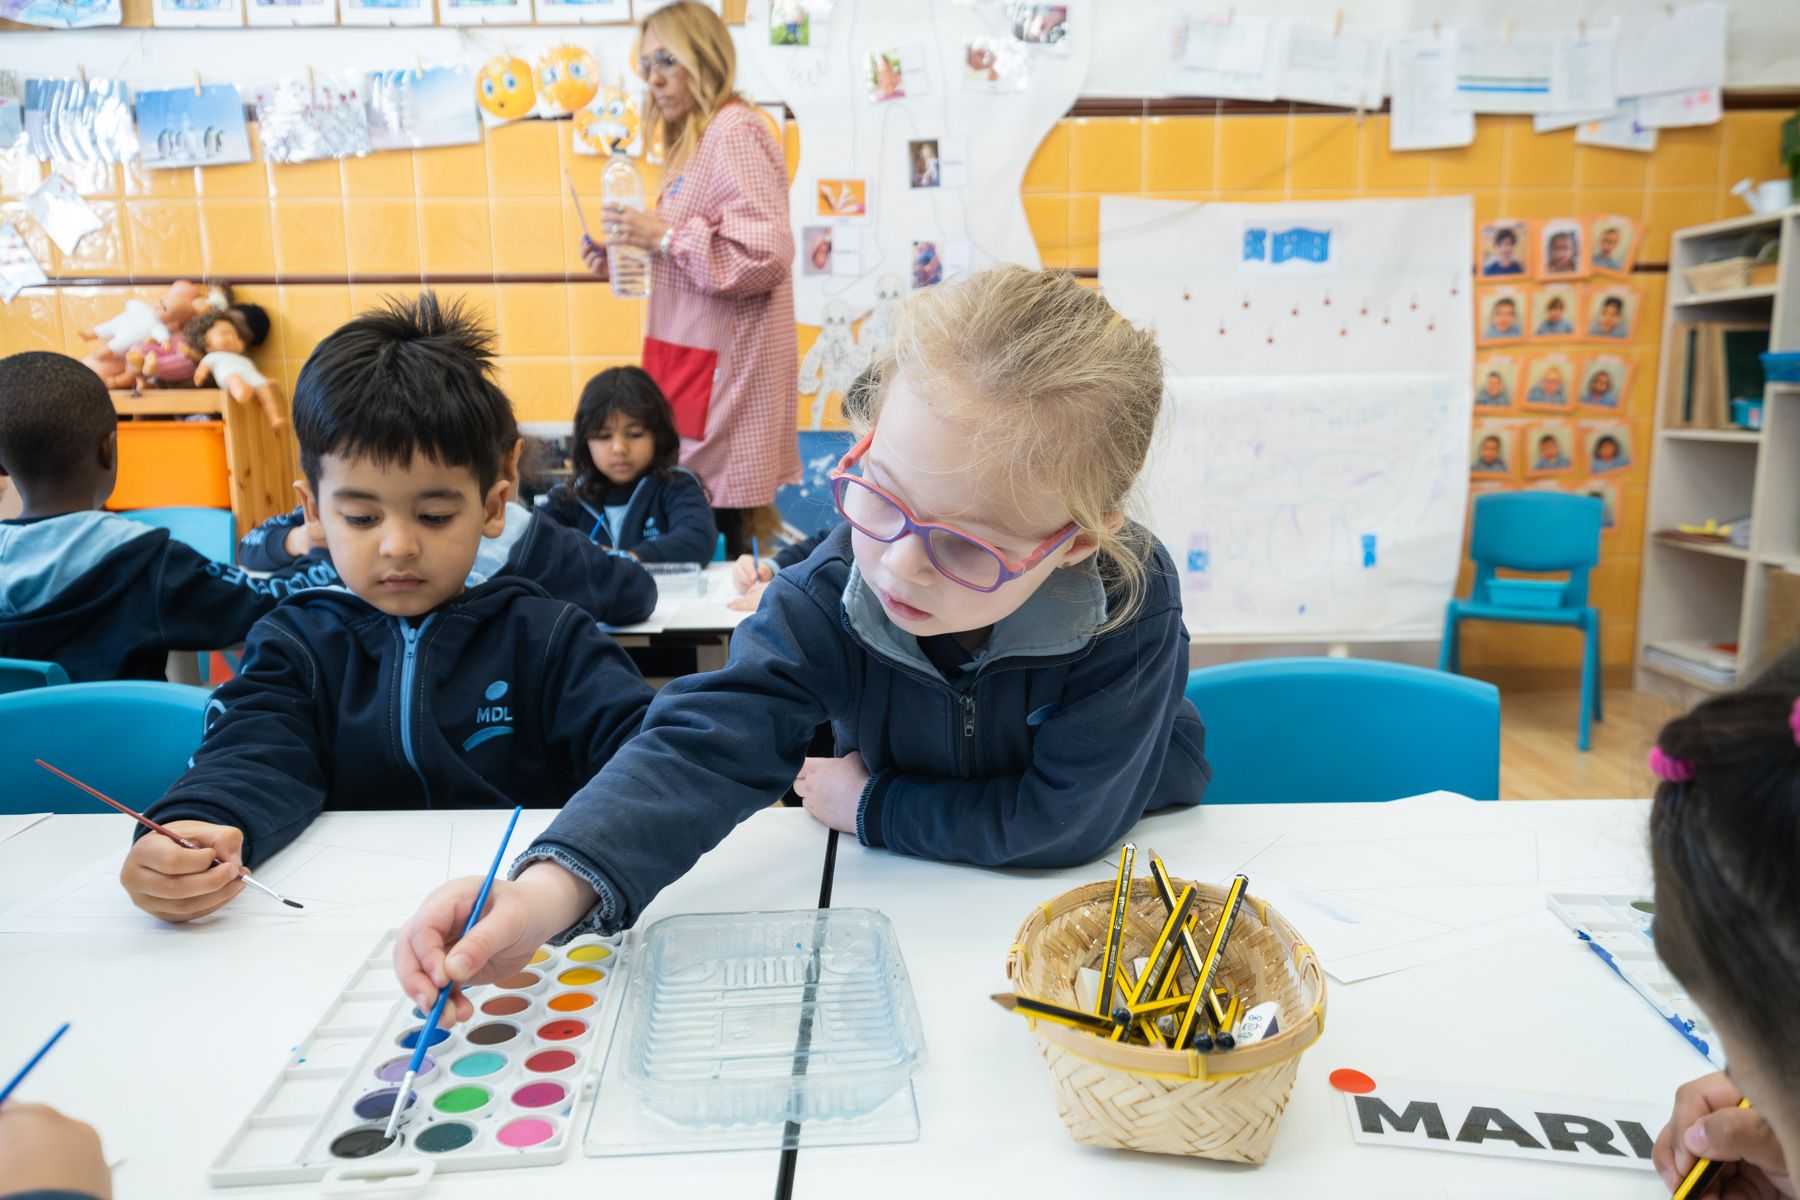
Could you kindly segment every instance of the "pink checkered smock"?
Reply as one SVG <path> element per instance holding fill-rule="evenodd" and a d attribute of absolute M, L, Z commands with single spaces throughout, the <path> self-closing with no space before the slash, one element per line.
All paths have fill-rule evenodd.
<path fill-rule="evenodd" d="M 779 485 L 800 479 L 797 446 L 797 341 L 791 273 L 794 250 L 788 214 L 788 176 L 783 152 L 761 115 L 742 102 L 729 102 L 715 114 L 688 162 L 678 172 L 666 171 L 655 211 L 675 231 L 667 257 L 654 256 L 643 363 L 673 404 L 682 441 L 681 462 L 701 477 L 716 508 L 744 508 L 770 504 Z"/>

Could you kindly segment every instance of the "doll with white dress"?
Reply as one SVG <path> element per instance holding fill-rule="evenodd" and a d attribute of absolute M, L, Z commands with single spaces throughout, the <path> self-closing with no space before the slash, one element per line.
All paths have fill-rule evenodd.
<path fill-rule="evenodd" d="M 221 311 L 205 313 L 193 320 L 186 330 L 187 338 L 202 355 L 194 374 L 195 386 L 205 386 L 210 378 L 238 404 L 247 404 L 253 397 L 257 400 L 271 429 L 279 429 L 285 425 L 285 419 L 267 378 L 261 374 L 246 353 L 252 339 L 249 325 L 239 308 L 228 308 Z"/>

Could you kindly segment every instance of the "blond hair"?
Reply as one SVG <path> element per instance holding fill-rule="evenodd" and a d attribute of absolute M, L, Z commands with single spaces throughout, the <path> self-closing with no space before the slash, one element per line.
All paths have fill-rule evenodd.
<path fill-rule="evenodd" d="M 972 447 L 978 463 L 1003 469 L 1016 491 L 1056 494 L 1082 533 L 1097 543 L 1096 560 L 1112 599 L 1101 633 L 1126 623 L 1138 612 L 1146 589 L 1151 540 L 1144 528 L 1129 521 L 1113 528 L 1143 467 L 1161 409 L 1164 388 L 1161 356 L 1154 335 L 1131 325 L 1100 296 L 1068 275 L 1007 265 L 912 293 L 901 309 L 893 342 L 873 365 L 878 383 L 861 432 L 874 427 L 888 383 L 901 371 L 922 392 L 956 397 L 964 412 L 952 414 L 956 436 Z"/>
<path fill-rule="evenodd" d="M 683 162 L 693 153 L 711 120 L 724 105 L 740 98 L 735 90 L 735 47 L 723 21 L 710 8 L 693 0 L 685 0 L 660 9 L 643 20 L 631 57 L 641 60 L 643 34 L 652 32 L 687 73 L 689 89 L 694 99 L 694 109 L 676 124 L 666 121 L 654 103 L 646 103 L 645 142 L 653 156 L 673 165 Z"/>

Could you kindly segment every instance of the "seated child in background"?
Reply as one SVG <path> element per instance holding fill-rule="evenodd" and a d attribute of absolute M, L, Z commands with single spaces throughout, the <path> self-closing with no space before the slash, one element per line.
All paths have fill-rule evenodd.
<path fill-rule="evenodd" d="M 680 444 L 671 408 L 651 377 L 638 367 L 614 367 L 595 375 L 583 389 L 574 423 L 573 456 L 576 475 L 572 483 L 554 488 L 537 502 L 553 521 L 578 530 L 600 545 L 627 551 L 643 562 L 710 562 L 716 553 L 718 530 L 706 493 L 698 477 L 679 465 Z"/>
<path fill-rule="evenodd" d="M 1177 572 L 1165 549 L 1120 512 L 1150 449 L 1164 386 L 1157 342 L 1070 276 L 1007 265 L 910 294 L 880 365 L 870 430 L 834 474 L 834 500 L 845 521 L 805 563 L 779 573 L 759 609 L 738 627 L 725 668 L 669 682 L 654 701 L 643 730 L 575 797 L 490 894 L 491 909 L 445 960 L 480 879 L 446 883 L 410 918 L 394 956 L 402 988 L 414 998 L 524 962 L 542 941 L 580 929 L 619 930 L 734 827 L 793 786 L 823 824 L 899 854 L 986 865 L 1057 866 L 1091 862 L 1151 810 L 1199 803 L 1209 777 L 1199 716 L 1184 694 L 1189 662 Z M 831 720 L 840 757 L 806 758 L 816 725 Z"/>
<path fill-rule="evenodd" d="M 19 517 L 0 523 L 0 656 L 56 661 L 74 682 L 128 679 L 163 680 L 170 650 L 210 650 L 235 645 L 294 584 L 253 580 L 234 567 L 216 564 L 163 530 L 100 509 L 113 492 L 118 471 L 117 417 L 104 383 L 86 365 L 58 353 L 27 352 L 0 359 L 0 471 L 18 487 L 24 509 Z"/>
<path fill-rule="evenodd" d="M 431 293 L 361 315 L 319 342 L 294 389 L 293 420 L 305 478 L 301 493 L 308 523 L 324 539 L 346 588 L 314 589 L 292 597 L 251 632 L 238 675 L 214 692 L 208 729 L 190 767 L 148 811 L 204 849 L 188 851 L 165 837 L 137 840 L 126 859 L 120 879 L 138 906 L 166 920 L 189 920 L 219 908 L 241 890 L 241 865 L 266 861 L 325 809 L 558 807 L 636 731 L 652 694 L 621 651 L 583 612 L 516 576 L 466 585 L 484 538 L 498 536 L 506 523 L 502 453 L 515 433 L 510 407 L 487 370 L 492 338 L 457 307 L 442 309 Z"/>
<path fill-rule="evenodd" d="M 504 528 L 495 536 L 483 536 L 469 584 L 501 576 L 516 576 L 540 585 L 552 598 L 576 605 L 596 621 L 622 625 L 645 620 L 653 610 L 658 596 L 653 578 L 633 559 L 590 542 L 580 534 L 513 500 L 519 485 L 519 463 L 526 441 L 520 436 L 509 403 L 500 448 L 508 491 Z M 338 581 L 328 548 L 311 536 L 302 506 L 270 519 L 239 541 L 239 561 L 251 569 L 271 571 L 283 578 L 300 576 L 321 584 Z"/>
<path fill-rule="evenodd" d="M 1652 1162 L 1671 1191 L 1701 1157 L 1732 1164 L 1714 1196 L 1737 1198 L 1794 1196 L 1794 1168 L 1800 1165 L 1800 1026 L 1794 1022 L 1794 999 L 1800 993 L 1800 798 L 1800 650 L 1796 648 L 1742 690 L 1713 697 L 1663 728 L 1651 753 L 1650 768 L 1660 780 L 1650 820 L 1657 955 L 1712 1020 L 1730 1065 L 1726 1072 L 1706 1075 L 1677 1089 L 1671 1120 L 1656 1139 Z M 1751 1108 L 1735 1107 L 1746 1096 Z"/>
<path fill-rule="evenodd" d="M 6 1200 L 111 1200 L 111 1176 L 97 1131 L 88 1124 L 66 1116 L 49 1106 L 10 1100 L 0 1107 L 0 1195 Z"/>
<path fill-rule="evenodd" d="M 739 611 L 754 611 L 768 583 L 778 571 L 805 561 L 828 537 L 841 519 L 817 530 L 811 537 L 780 547 L 771 558 L 758 561 L 750 555 L 741 555 L 733 562 L 732 581 L 739 596 L 727 602 L 727 607 Z M 853 424 L 866 423 L 871 401 L 880 383 L 872 367 L 861 371 L 844 394 L 842 406 L 845 418 Z"/>

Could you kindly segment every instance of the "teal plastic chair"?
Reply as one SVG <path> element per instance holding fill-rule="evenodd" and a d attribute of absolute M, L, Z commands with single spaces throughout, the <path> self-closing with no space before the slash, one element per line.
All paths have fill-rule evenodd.
<path fill-rule="evenodd" d="M 1499 693 L 1491 684 L 1404 664 L 1342 658 L 1274 658 L 1192 670 L 1185 690 L 1206 727 L 1206 756 L 1214 771 L 1204 803 L 1382 802 L 1441 789 L 1483 800 L 1497 800 L 1499 788 Z"/>
<path fill-rule="evenodd" d="M 1600 613 L 1588 601 L 1588 578 L 1599 557 L 1604 504 L 1598 497 L 1546 492 L 1515 492 L 1478 496 L 1474 502 L 1470 555 L 1477 569 L 1469 598 L 1449 601 L 1440 659 L 1441 670 L 1455 674 L 1460 668 L 1459 624 L 1468 619 L 1570 627 L 1581 632 L 1584 638 L 1578 749 L 1586 752 L 1590 745 L 1590 721 L 1603 721 Z M 1566 572 L 1566 579 L 1517 579 L 1497 577 L 1498 568 L 1541 574 Z"/>
<path fill-rule="evenodd" d="M 213 561 L 228 565 L 234 563 L 235 541 L 235 524 L 233 514 L 228 510 L 199 507 L 165 507 L 121 511 L 119 515 L 143 523 L 168 530 L 175 539 L 183 542 Z"/>
<path fill-rule="evenodd" d="M 0 694 L 27 689 L 66 685 L 69 681 L 64 669 L 57 663 L 44 661 L 6 658 L 0 657 Z"/>
<path fill-rule="evenodd" d="M 0 695 L 0 813 L 48 812 L 85 813 L 112 811 L 34 763 L 38 757 L 140 812 L 156 801 L 186 768 L 202 737 L 209 693 L 204 689 L 162 682 L 119 681 L 70 684 Z"/>

